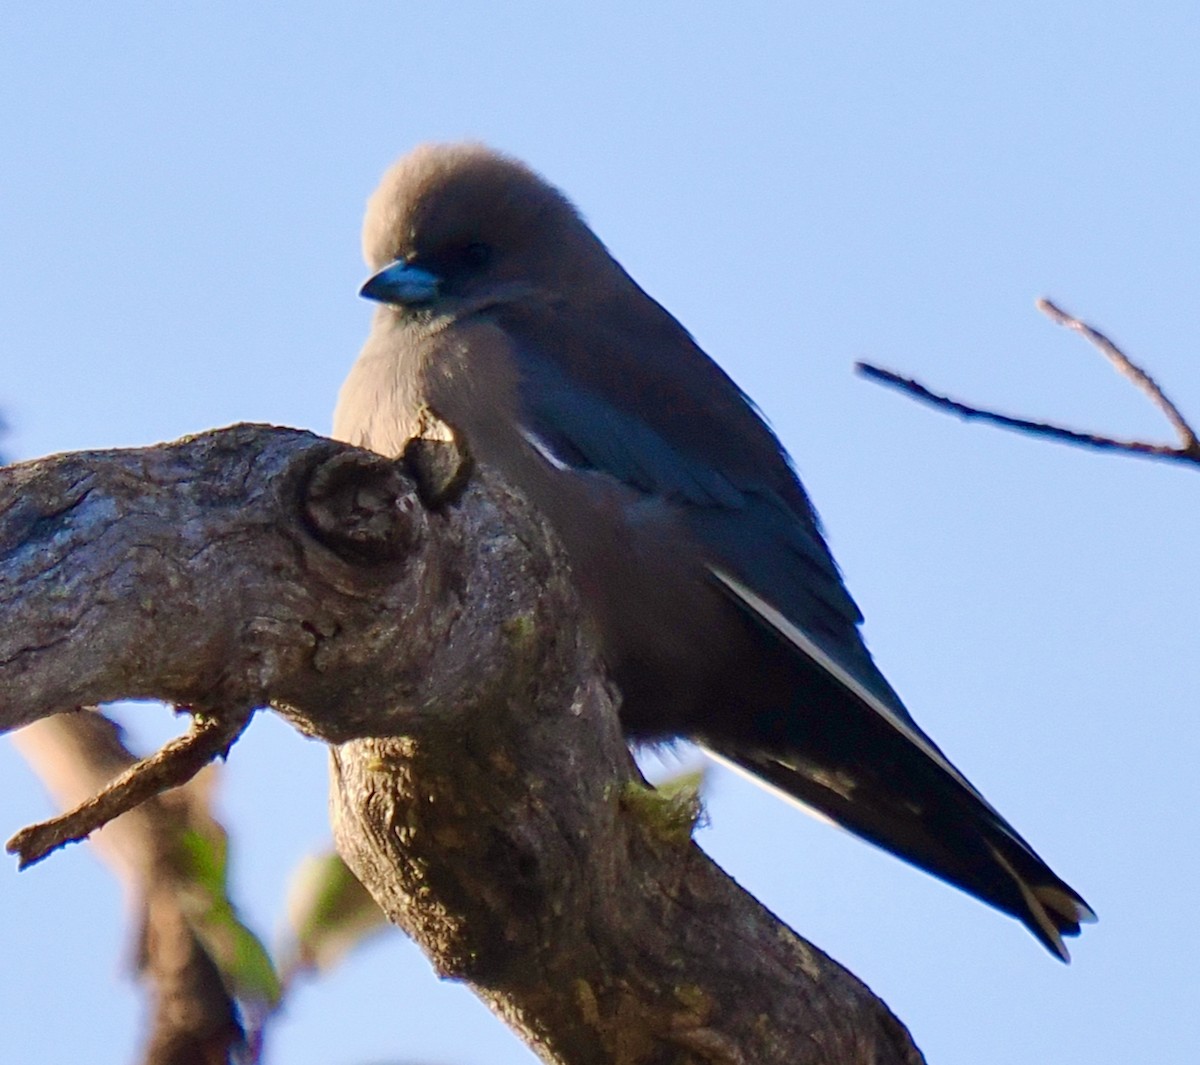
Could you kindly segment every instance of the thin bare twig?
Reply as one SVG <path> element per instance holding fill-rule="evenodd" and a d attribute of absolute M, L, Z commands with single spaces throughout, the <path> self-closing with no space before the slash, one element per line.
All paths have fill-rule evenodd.
<path fill-rule="evenodd" d="M 194 718 L 189 731 L 166 744 L 154 754 L 139 761 L 109 783 L 100 793 L 66 813 L 22 829 L 6 843 L 6 852 L 18 855 L 20 869 L 24 869 L 69 843 L 83 840 L 93 831 L 166 790 L 184 784 L 215 759 L 224 756 L 248 724 L 254 710 L 239 710 Z"/>
<path fill-rule="evenodd" d="M 1067 443 L 1099 450 L 1113 450 L 1145 457 L 1200 465 L 1200 439 L 1185 417 L 1150 375 L 1126 356 L 1110 339 L 1090 325 L 1064 311 L 1051 301 L 1044 298 L 1037 301 L 1036 306 L 1053 321 L 1080 334 L 1102 353 L 1118 371 L 1128 378 L 1147 395 L 1176 431 L 1180 442 L 1176 445 L 1122 439 L 1076 430 L 1052 423 L 1017 417 L 974 405 L 933 391 L 914 379 L 869 363 L 858 362 L 855 371 L 871 379 L 900 390 L 921 401 L 956 414 L 967 420 L 979 420 L 1017 431 L 1044 436 Z"/>

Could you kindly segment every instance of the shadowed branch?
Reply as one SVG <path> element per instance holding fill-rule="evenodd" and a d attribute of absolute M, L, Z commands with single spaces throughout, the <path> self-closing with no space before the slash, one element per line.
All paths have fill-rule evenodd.
<path fill-rule="evenodd" d="M 187 831 L 211 836 L 222 831 L 208 812 L 208 773 L 165 795 L 147 799 L 96 836 L 97 849 L 123 885 L 135 926 L 137 971 L 152 1003 L 140 1060 L 143 1065 L 188 1065 L 227 1062 L 233 1050 L 247 1043 L 230 990 L 194 924 L 195 905 L 189 905 L 187 876 L 180 863 L 180 842 Z M 112 778 L 127 772 L 136 760 L 124 745 L 119 727 L 97 711 L 62 713 L 36 722 L 13 736 L 16 747 L 62 806 L 78 807 Z"/>
<path fill-rule="evenodd" d="M 213 722 L 210 742 L 186 750 L 185 769 L 223 750 L 255 709 L 268 707 L 332 748 L 334 829 L 341 855 L 391 920 L 415 939 L 441 975 L 464 981 L 546 1061 L 574 1065 L 637 1063 L 915 1065 L 922 1060 L 903 1026 L 862 983 L 779 922 L 712 863 L 679 826 L 678 802 L 656 799 L 638 775 L 623 739 L 610 686 L 581 613 L 564 558 L 544 524 L 517 495 L 479 468 L 455 496 L 429 508 L 403 465 L 297 431 L 240 425 L 156 448 L 65 455 L 0 470 L 0 729 L 14 728 L 75 707 L 125 698 L 168 700 Z M 149 796 L 162 784 L 161 763 L 157 774 L 137 785 Z"/>

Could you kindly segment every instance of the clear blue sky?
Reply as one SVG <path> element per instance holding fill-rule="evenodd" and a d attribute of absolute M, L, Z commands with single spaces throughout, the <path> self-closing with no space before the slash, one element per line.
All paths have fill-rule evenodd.
<path fill-rule="evenodd" d="M 1195 471 L 1071 450 L 953 421 L 850 375 L 852 360 L 868 356 L 980 401 L 1122 435 L 1165 436 L 1156 414 L 1079 341 L 1038 317 L 1031 302 L 1045 293 L 1110 331 L 1200 419 L 1200 11 L 1194 3 L 691 4 L 376 3 L 6 4 L 0 12 L 0 394 L 10 455 L 149 443 L 244 419 L 327 430 L 336 391 L 368 327 L 357 235 L 365 198 L 389 161 L 422 140 L 476 137 L 522 157 L 570 193 L 624 264 L 758 401 L 795 457 L 867 621 L 869 644 L 922 725 L 1100 915 L 1062 967 L 1014 922 L 733 778 L 715 776 L 703 846 L 786 921 L 858 972 L 909 1025 L 932 1062 L 1186 1062 L 1200 1041 L 1200 838 L 1197 491 Z M 88 850 L 78 846 L 23 875 L 0 863 L 0 1061 L 127 1063 L 140 1026 L 138 998 L 121 973 L 125 934 L 117 887 Z M 532 1058 L 465 990 L 438 982 L 417 951 L 395 934 L 299 994 L 272 1033 L 272 1065 L 334 1065 L 407 1060 L 459 1065 L 514 1065 Z M 289 868 L 326 839 L 324 752 L 265 716 L 232 754 L 219 803 L 236 833 L 237 890 L 257 928 L 272 933 Z M 39 785 L 9 745 L 0 741 L 0 832 L 48 813 Z M 146 737 L 165 735 L 167 713 L 139 707 Z"/>

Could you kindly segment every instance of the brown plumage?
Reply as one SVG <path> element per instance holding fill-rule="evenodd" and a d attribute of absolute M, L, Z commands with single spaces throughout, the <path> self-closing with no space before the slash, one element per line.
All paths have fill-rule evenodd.
<path fill-rule="evenodd" d="M 808 499 L 779 443 L 744 394 L 696 345 L 684 328 L 630 279 L 562 194 L 521 164 L 475 144 L 421 147 L 389 170 L 368 208 L 363 247 L 373 274 L 362 294 L 380 302 L 366 346 L 343 389 L 335 419 L 335 436 L 389 454 L 399 454 L 430 413 L 462 435 L 478 461 L 495 467 L 542 509 L 562 539 L 623 699 L 622 722 L 635 740 L 685 736 L 842 825 L 1019 918 L 1056 954 L 1067 957 L 1061 936 L 1075 934 L 1092 913 L 960 774 L 916 724 L 874 664 L 859 634 L 860 615 L 842 582 Z"/>

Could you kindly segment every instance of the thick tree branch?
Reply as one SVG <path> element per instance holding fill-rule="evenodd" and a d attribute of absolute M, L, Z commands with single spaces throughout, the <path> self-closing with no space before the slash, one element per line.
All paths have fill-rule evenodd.
<path fill-rule="evenodd" d="M 445 976 L 465 980 L 548 1061 L 568 1063 L 914 1063 L 921 1060 L 903 1027 L 859 981 L 789 931 L 711 863 L 647 791 L 623 743 L 612 699 L 562 558 L 541 523 L 516 496 L 478 470 L 455 501 L 425 509 L 414 485 L 395 463 L 302 433 L 244 425 L 154 449 L 63 456 L 0 471 L 0 727 L 14 727 L 81 704 L 124 697 L 162 698 L 226 720 L 267 705 L 333 746 L 335 830 L 342 854 L 391 918 L 414 937 Z"/>
<path fill-rule="evenodd" d="M 1167 396 L 1159 384 L 1146 371 L 1131 360 L 1105 335 L 1085 322 L 1069 314 L 1048 299 L 1038 299 L 1036 306 L 1053 321 L 1081 335 L 1109 360 L 1116 370 L 1135 384 L 1163 414 L 1175 431 L 1180 443 L 1176 445 L 1119 439 L 1072 429 L 1056 424 L 1013 416 L 977 406 L 933 391 L 915 379 L 866 362 L 856 363 L 856 371 L 871 379 L 899 390 L 929 405 L 958 415 L 966 420 L 979 420 L 1006 428 L 1097 450 L 1113 450 L 1144 457 L 1200 465 L 1200 439 L 1181 411 Z"/>

